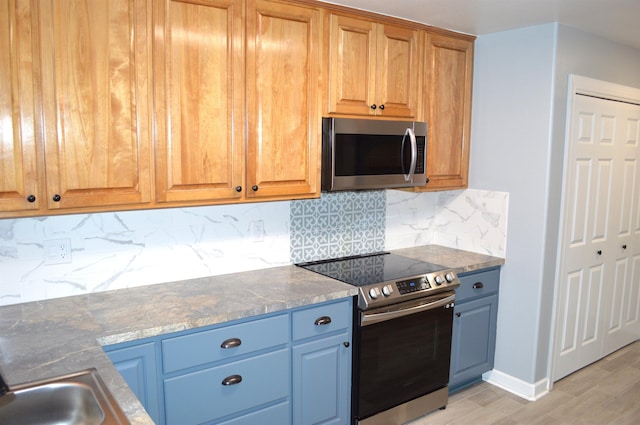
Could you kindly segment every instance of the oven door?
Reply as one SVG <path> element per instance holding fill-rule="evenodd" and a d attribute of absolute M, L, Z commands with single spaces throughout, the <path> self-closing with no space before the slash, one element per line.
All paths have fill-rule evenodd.
<path fill-rule="evenodd" d="M 360 325 L 355 329 L 359 343 L 355 368 L 354 385 L 355 419 L 361 420 L 429 393 L 447 386 L 449 378 L 450 355 L 455 292 L 451 291 L 436 295 L 363 312 L 360 313 Z"/>

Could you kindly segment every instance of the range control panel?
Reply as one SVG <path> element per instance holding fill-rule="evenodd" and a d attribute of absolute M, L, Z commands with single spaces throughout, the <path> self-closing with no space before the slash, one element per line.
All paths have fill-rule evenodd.
<path fill-rule="evenodd" d="M 443 271 L 431 273 L 401 280 L 376 284 L 372 284 L 360 287 L 358 304 L 360 309 L 364 310 L 376 307 L 412 299 L 437 293 L 445 289 L 452 289 L 460 285 L 458 277 L 453 270 L 443 270 Z"/>
<path fill-rule="evenodd" d="M 396 282 L 396 286 L 400 294 L 410 293 L 428 289 L 432 287 L 431 286 L 426 276 L 422 276 L 424 277 L 411 279 Z"/>

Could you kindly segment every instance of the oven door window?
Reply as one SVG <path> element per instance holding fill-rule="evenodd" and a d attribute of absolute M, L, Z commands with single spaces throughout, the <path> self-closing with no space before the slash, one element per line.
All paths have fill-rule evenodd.
<path fill-rule="evenodd" d="M 453 308 L 438 307 L 434 309 L 397 318 L 359 328 L 360 338 L 358 385 L 358 418 L 363 419 L 446 386 L 449 379 L 450 356 Z"/>

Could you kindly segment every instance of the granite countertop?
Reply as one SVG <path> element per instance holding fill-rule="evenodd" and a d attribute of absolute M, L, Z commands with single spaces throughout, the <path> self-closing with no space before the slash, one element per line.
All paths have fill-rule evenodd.
<path fill-rule="evenodd" d="M 355 295 L 357 288 L 294 266 L 283 266 L 274 268 L 161 284 L 0 307 L 0 368 L 9 385 L 57 376 L 95 367 L 132 424 L 154 424 L 103 351 L 103 346 L 205 326 Z M 497 266 L 504 263 L 504 259 L 433 245 L 392 251 L 396 253 L 453 268 L 459 273 Z"/>

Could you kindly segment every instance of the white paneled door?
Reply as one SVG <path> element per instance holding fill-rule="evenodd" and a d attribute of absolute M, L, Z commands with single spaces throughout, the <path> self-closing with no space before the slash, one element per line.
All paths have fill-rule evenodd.
<path fill-rule="evenodd" d="M 640 102 L 640 90 L 630 89 L 626 92 L 618 86 L 573 76 L 572 86 L 576 88 L 569 96 L 569 118 L 563 194 L 562 231 L 559 243 L 560 258 L 557 278 L 555 339 L 553 358 L 553 381 L 557 380 L 640 338 L 640 192 L 640 105 L 632 98 L 620 97 L 618 93 L 636 93 Z M 612 92 L 611 98 L 602 95 L 608 88 Z"/>

